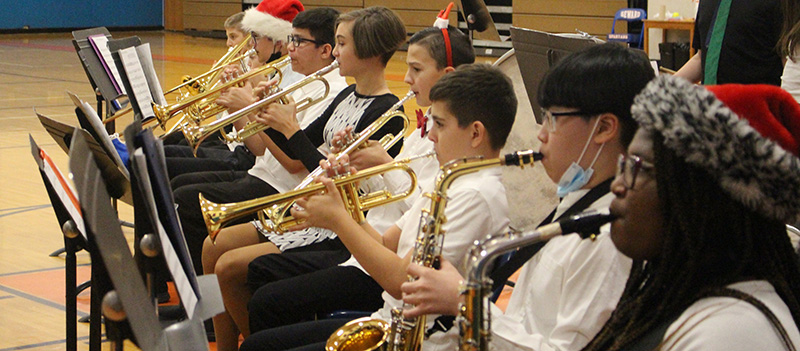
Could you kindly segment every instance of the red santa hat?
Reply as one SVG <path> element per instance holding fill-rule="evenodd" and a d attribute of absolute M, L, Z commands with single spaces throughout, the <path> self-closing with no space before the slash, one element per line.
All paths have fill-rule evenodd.
<path fill-rule="evenodd" d="M 305 9 L 299 0 L 264 0 L 255 7 L 246 10 L 242 22 L 242 26 L 245 31 L 251 31 L 274 40 L 285 40 L 291 33 L 292 25 L 291 23 L 297 14 Z"/>
<path fill-rule="evenodd" d="M 749 124 L 762 135 L 778 143 L 781 147 L 797 156 L 800 156 L 800 104 L 786 91 L 776 86 L 761 84 L 724 84 L 707 86 L 710 91 L 729 108 L 741 118 L 748 120 Z"/>

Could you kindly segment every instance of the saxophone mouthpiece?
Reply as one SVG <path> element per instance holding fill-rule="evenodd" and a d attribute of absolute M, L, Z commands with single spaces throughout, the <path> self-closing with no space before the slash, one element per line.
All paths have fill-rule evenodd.
<path fill-rule="evenodd" d="M 503 165 L 511 165 L 522 166 L 531 164 L 536 161 L 540 161 L 544 156 L 540 153 L 536 152 L 532 150 L 523 150 L 512 153 L 505 154 Z"/>
<path fill-rule="evenodd" d="M 615 216 L 611 214 L 593 211 L 588 211 L 583 213 L 571 216 L 558 222 L 563 233 L 577 233 L 584 237 L 599 233 L 602 226 L 614 220 Z"/>

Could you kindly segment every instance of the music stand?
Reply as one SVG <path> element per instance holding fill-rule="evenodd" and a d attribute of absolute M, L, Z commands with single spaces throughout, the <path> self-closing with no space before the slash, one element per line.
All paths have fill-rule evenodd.
<path fill-rule="evenodd" d="M 111 35 L 105 27 L 98 27 L 94 28 L 73 31 L 73 44 L 84 69 L 96 95 L 97 103 L 97 111 L 100 113 L 105 112 L 106 119 L 123 107 L 117 100 L 124 96 L 119 93 L 103 65 L 102 60 L 97 54 L 89 41 L 88 37 L 95 35 L 104 35 L 110 39 Z M 115 132 L 115 126 L 113 121 L 106 125 L 107 130 L 110 134 Z M 105 101 L 106 108 L 103 110 L 103 102 Z"/>
<path fill-rule="evenodd" d="M 86 233 L 83 227 L 83 219 L 77 211 L 78 207 L 73 200 L 74 193 L 65 180 L 61 171 L 55 167 L 29 134 L 32 155 L 37 165 L 58 222 L 64 234 L 65 270 L 65 292 L 66 299 L 65 303 L 66 317 L 66 343 L 67 351 L 77 351 L 77 329 L 78 315 L 76 298 L 78 293 L 83 290 L 77 286 L 77 264 L 76 253 L 85 248 L 88 250 Z M 100 321 L 98 317 L 97 321 L 89 321 L 97 325 L 90 325 L 90 350 L 100 350 Z"/>
<path fill-rule="evenodd" d="M 96 246 L 98 254 L 98 262 L 102 262 L 114 290 L 104 295 L 103 304 L 107 333 L 116 337 L 126 337 L 121 333 L 120 324 L 129 326 L 136 343 L 142 350 L 200 350 L 209 348 L 201 320 L 222 311 L 222 302 L 216 277 L 212 275 L 197 278 L 200 299 L 194 315 L 189 319 L 172 325 L 162 330 L 157 318 L 155 306 L 151 303 L 143 279 L 130 279 L 141 275 L 133 259 L 114 212 L 108 205 L 111 198 L 106 190 L 105 180 L 90 151 L 85 133 L 76 133 L 72 139 L 70 155 L 70 166 L 79 195 L 87 231 Z M 115 347 L 120 348 L 122 339 L 113 339 Z"/>
<path fill-rule="evenodd" d="M 117 199 L 128 204 L 134 204 L 130 192 L 130 182 L 127 175 L 123 171 L 124 167 L 121 168 L 109 153 L 117 151 L 108 151 L 90 135 L 87 141 L 89 150 L 93 153 L 94 157 L 105 177 L 110 180 L 108 191 Z M 61 123 L 39 113 L 34 110 L 40 122 L 45 129 L 62 149 L 69 154 L 74 131 L 79 128 Z"/>
<path fill-rule="evenodd" d="M 538 86 L 547 71 L 558 61 L 569 54 L 599 43 L 593 38 L 571 34 L 556 34 L 515 27 L 511 27 L 512 41 L 520 71 L 538 124 L 542 124 L 541 108 L 537 99 Z"/>
<path fill-rule="evenodd" d="M 130 105 L 133 108 L 135 120 L 142 120 L 148 116 L 144 116 L 137 102 L 137 98 L 133 92 L 134 90 L 121 59 L 120 57 L 119 50 L 141 45 L 141 38 L 134 36 L 120 39 L 112 39 L 108 41 L 108 47 L 111 52 L 112 57 L 119 73 L 125 89 L 128 93 L 128 97 Z"/>

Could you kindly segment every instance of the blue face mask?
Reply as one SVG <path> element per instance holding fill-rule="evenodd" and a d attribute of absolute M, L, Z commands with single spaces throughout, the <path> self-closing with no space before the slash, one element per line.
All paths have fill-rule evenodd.
<path fill-rule="evenodd" d="M 573 162 L 561 177 L 557 185 L 557 196 L 561 198 L 565 197 L 569 193 L 578 190 L 585 186 L 589 181 L 593 174 L 593 166 L 603 149 L 605 143 L 602 143 L 595 157 L 587 169 L 585 170 L 579 165 L 587 149 L 595 131 L 599 123 L 599 117 L 593 128 L 581 154 L 577 162 Z"/>

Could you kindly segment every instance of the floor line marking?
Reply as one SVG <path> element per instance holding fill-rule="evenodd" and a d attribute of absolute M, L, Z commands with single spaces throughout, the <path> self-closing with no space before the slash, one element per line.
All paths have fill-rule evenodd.
<path fill-rule="evenodd" d="M 27 293 L 11 288 L 1 285 L 0 286 L 0 290 L 37 303 L 60 310 L 65 312 L 66 308 L 65 306 Z M 79 310 L 78 309 L 77 314 L 78 317 L 84 317 L 88 315 L 88 314 Z"/>

